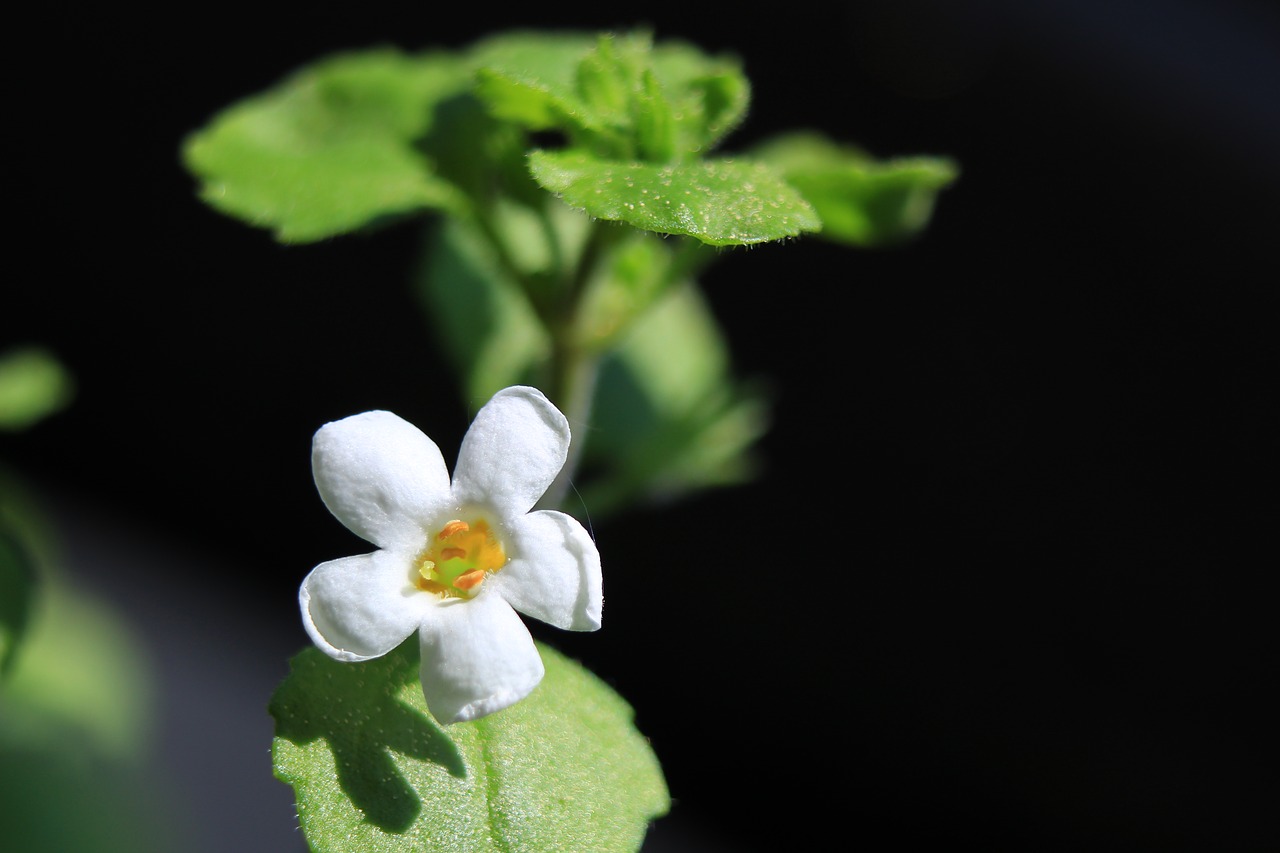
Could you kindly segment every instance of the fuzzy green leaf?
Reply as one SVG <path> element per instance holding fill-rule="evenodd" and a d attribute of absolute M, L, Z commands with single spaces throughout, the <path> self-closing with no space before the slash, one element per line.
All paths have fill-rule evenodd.
<path fill-rule="evenodd" d="M 711 57 L 679 40 L 654 43 L 647 32 L 618 35 L 607 33 L 594 37 L 580 33 L 517 33 L 481 42 L 471 55 L 478 68 L 476 93 L 497 117 L 537 131 L 560 130 L 578 147 L 591 150 L 600 157 L 631 158 L 656 163 L 701 157 L 743 120 L 750 98 L 750 86 L 734 57 Z"/>
<path fill-rule="evenodd" d="M 477 93 L 498 118 L 523 124 L 534 130 L 549 129 L 568 119 L 579 103 L 575 79 L 578 63 L 596 42 L 596 37 L 582 32 L 550 33 L 531 31 L 517 31 L 491 37 L 476 43 L 468 56 L 477 70 Z"/>
<path fill-rule="evenodd" d="M 640 92 L 631 100 L 632 124 L 635 129 L 636 146 L 640 159 L 648 162 L 663 163 L 671 161 L 680 153 L 676 146 L 676 121 L 670 104 L 664 96 L 656 77 L 650 71 L 642 73 Z"/>
<path fill-rule="evenodd" d="M 633 710 L 610 688 L 579 665 L 545 646 L 539 646 L 547 672 L 540 686 L 522 702 L 480 720 L 440 728 L 427 712 L 418 678 L 416 637 L 387 656 L 363 663 L 337 663 L 311 647 L 292 659 L 291 672 L 273 696 L 269 709 L 277 722 L 273 751 L 276 776 L 294 787 L 302 829 L 315 853 L 417 851 L 492 853 L 542 853 L 547 850 L 634 851 L 640 846 L 649 823 L 667 811 L 670 799 L 656 757 L 632 724 Z"/>
<path fill-rule="evenodd" d="M 585 106 L 608 123 L 621 125 L 627 120 L 632 93 L 637 87 L 640 76 L 646 64 L 650 43 L 646 37 L 642 40 L 634 37 L 619 40 L 611 36 L 602 36 L 593 50 L 587 52 L 577 65 L 577 92 Z"/>
<path fill-rule="evenodd" d="M 678 136 L 677 149 L 688 154 L 701 155 L 711 150 L 745 119 L 750 101 L 751 89 L 737 59 L 731 56 L 709 57 L 696 47 L 682 42 L 663 42 L 655 50 L 653 56 L 653 71 L 669 101 Z"/>
<path fill-rule="evenodd" d="M 200 180 L 199 197 L 216 209 L 254 225 L 272 229 L 281 242 L 311 242 L 361 228 L 382 219 L 424 209 L 452 209 L 463 205 L 456 188 L 433 173 L 430 161 L 412 144 L 429 131 L 434 105 L 469 87 L 468 68 L 446 53 L 410 57 L 390 48 L 335 56 L 300 71 L 270 90 L 229 107 L 183 143 L 183 158 L 188 169 Z"/>
<path fill-rule="evenodd" d="M 771 168 L 759 162 L 722 160 L 664 165 L 599 160 L 586 153 L 535 151 L 530 156 L 530 169 L 536 181 L 571 205 L 601 219 L 621 221 L 648 231 L 692 236 L 709 245 L 744 245 L 797 236 L 802 232 L 819 230 L 821 222 L 806 200 Z"/>
<path fill-rule="evenodd" d="M 878 246 L 900 242 L 916 234 L 929 223 L 938 193 L 958 177 L 958 169 L 950 159 L 933 157 L 910 157 L 878 161 L 853 146 L 839 145 L 816 133 L 798 132 L 776 138 L 752 151 L 752 155 L 776 167 L 789 183 L 797 188 L 815 208 L 823 223 L 821 236 L 832 241 L 859 246 Z"/>

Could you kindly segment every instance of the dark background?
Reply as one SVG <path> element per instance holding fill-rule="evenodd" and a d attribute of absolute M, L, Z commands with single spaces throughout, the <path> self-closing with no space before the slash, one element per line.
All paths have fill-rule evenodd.
<path fill-rule="evenodd" d="M 300 849 L 287 788 L 269 777 L 267 696 L 306 639 L 296 614 L 296 586 L 312 566 L 362 547 L 323 510 L 309 476 L 309 437 L 323 422 L 370 408 L 390 408 L 425 429 L 452 461 L 468 418 L 427 334 L 407 281 L 420 236 L 414 225 L 292 249 L 201 206 L 177 160 L 179 142 L 218 109 L 331 50 L 384 44 L 451 47 L 511 26 L 653 27 L 657 35 L 739 55 L 754 86 L 753 112 L 725 148 L 807 126 L 887 155 L 949 154 L 963 169 L 923 238 L 899 250 L 860 253 L 810 239 L 727 252 L 702 280 L 743 375 L 767 381 L 776 394 L 775 425 L 760 447 L 769 467 L 757 482 L 593 524 L 605 564 L 607 619 L 597 635 L 536 634 L 581 659 L 631 701 L 665 768 L 676 808 L 650 835 L 653 850 L 853 849 L 1118 850 L 1265 850 L 1280 844 L 1280 773 L 1274 732 L 1280 511 L 1277 195 L 1280 191 L 1280 16 L 1254 2 L 882 2 L 753 11 L 670 5 L 627 11 L 453 9 L 362 2 L 338 12 L 272 7 L 189 22 L 111 11 L 46 9 L 29 45 L 37 71 L 10 85 L 19 229 L 10 236 L 0 343 L 42 342 L 63 357 L 79 383 L 75 405 L 28 433 L 0 438 L 0 456 L 46 494 L 89 586 L 119 601 L 153 645 L 165 693 L 159 757 L 194 836 L 189 850 Z"/>

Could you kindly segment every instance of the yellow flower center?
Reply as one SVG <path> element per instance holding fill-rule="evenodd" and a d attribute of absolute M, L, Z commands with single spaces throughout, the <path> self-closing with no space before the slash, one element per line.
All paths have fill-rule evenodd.
<path fill-rule="evenodd" d="M 485 519 L 478 519 L 470 523 L 455 519 L 446 523 L 432 539 L 428 547 L 417 561 L 417 577 L 413 580 L 418 588 L 444 597 L 455 598 L 470 598 L 474 596 L 489 573 L 496 572 L 506 564 L 508 558 L 502 545 Z"/>

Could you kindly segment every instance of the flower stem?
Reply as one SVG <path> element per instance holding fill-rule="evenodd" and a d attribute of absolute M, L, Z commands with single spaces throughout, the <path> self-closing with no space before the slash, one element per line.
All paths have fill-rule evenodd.
<path fill-rule="evenodd" d="M 548 395 L 567 417 L 576 437 L 570 444 L 566 461 L 559 474 L 538 505 L 544 508 L 561 508 L 580 463 L 586 443 L 586 429 L 590 421 L 599 369 L 600 355 L 596 350 L 583 345 L 579 321 L 580 311 L 601 257 L 616 232 L 616 225 L 596 220 L 565 287 L 554 315 L 546 318 L 552 343 Z"/>
<path fill-rule="evenodd" d="M 585 355 L 579 351 L 572 354 L 566 352 L 555 367 L 556 376 L 551 398 L 561 408 L 569 422 L 574 435 L 568 449 L 565 464 L 548 490 L 538 504 L 540 508 L 561 508 L 579 465 L 586 442 L 586 428 L 590 421 L 599 362 L 597 357 Z"/>

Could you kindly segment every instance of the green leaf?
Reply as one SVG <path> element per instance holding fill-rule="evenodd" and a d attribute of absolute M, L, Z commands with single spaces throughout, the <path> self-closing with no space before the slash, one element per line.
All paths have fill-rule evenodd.
<path fill-rule="evenodd" d="M 742 71 L 739 60 L 733 56 L 710 57 L 694 46 L 678 41 L 669 41 L 658 44 L 653 55 L 653 71 L 668 99 L 677 130 L 677 149 L 684 153 L 700 156 L 711 150 L 746 118 L 751 94 L 749 82 Z"/>
<path fill-rule="evenodd" d="M 649 33 L 641 31 L 615 35 L 607 32 L 594 37 L 580 33 L 517 33 L 481 42 L 471 54 L 478 68 L 476 93 L 497 117 L 536 131 L 558 130 L 566 134 L 573 146 L 592 151 L 596 156 L 659 163 L 702 156 L 744 119 L 750 97 L 750 87 L 735 58 L 708 56 L 695 47 L 675 40 L 654 44 Z"/>
<path fill-rule="evenodd" d="M 647 231 L 691 236 L 710 245 L 743 245 L 798 236 L 801 232 L 818 230 L 822 224 L 806 200 L 768 165 L 747 161 L 721 160 L 663 165 L 598 160 L 586 153 L 537 151 L 530 154 L 530 169 L 536 181 L 546 189 L 558 194 L 566 203 L 599 218 L 624 222 Z"/>
<path fill-rule="evenodd" d="M 68 372 L 52 354 L 40 347 L 26 347 L 12 350 L 0 357 L 0 430 L 20 430 L 29 427 L 66 406 L 73 395 L 73 383 Z"/>
<path fill-rule="evenodd" d="M 591 72 L 597 38 L 581 33 L 551 33 L 517 32 L 482 41 L 473 48 L 470 56 L 477 69 L 474 92 L 495 118 L 535 131 L 560 130 L 581 144 L 599 138 L 610 138 L 606 119 L 599 117 L 584 99 L 581 88 L 594 82 Z M 621 144 L 615 129 L 612 144 Z"/>
<path fill-rule="evenodd" d="M 440 53 L 410 57 L 390 48 L 334 56 L 296 73 L 272 89 L 231 106 L 183 142 L 185 166 L 200 180 L 199 196 L 216 209 L 254 225 L 272 229 L 282 242 L 311 242 L 364 227 L 379 220 L 425 209 L 458 209 L 465 204 L 455 187 L 433 174 L 431 162 L 412 144 L 430 130 L 434 106 L 469 87 L 468 67 L 455 57 Z"/>
<path fill-rule="evenodd" d="M 685 257 L 693 249 L 709 253 L 715 251 L 693 241 L 666 241 L 656 235 L 614 225 L 621 233 L 613 239 L 591 278 L 577 314 L 577 343 L 589 351 L 600 353 L 612 346 L 649 308 L 668 288 L 689 280 L 687 268 L 697 259 Z"/>
<path fill-rule="evenodd" d="M 640 159 L 648 162 L 663 163 L 670 161 L 680 153 L 676 147 L 676 123 L 671 106 L 664 96 L 659 83 L 653 73 L 646 70 L 643 74 L 641 88 L 631 103 L 632 121 L 636 136 L 636 146 Z"/>
<path fill-rule="evenodd" d="M 811 203 L 823 222 L 821 236 L 832 241 L 859 246 L 878 246 L 897 243 L 912 237 L 927 225 L 934 209 L 937 193 L 958 178 L 958 169 L 950 159 L 932 157 L 914 157 L 877 161 L 855 147 L 838 145 L 818 133 L 797 132 L 779 137 L 751 151 L 752 155 L 772 165 Z"/>
<path fill-rule="evenodd" d="M 533 130 L 548 130 L 573 120 L 573 113 L 582 106 L 576 90 L 576 75 L 579 62 L 596 42 L 596 37 L 585 33 L 550 33 L 531 31 L 518 31 L 491 37 L 475 44 L 468 55 L 477 70 L 476 94 L 486 103 L 497 118 L 521 124 Z"/>
<path fill-rule="evenodd" d="M 504 42 L 489 43 L 476 54 L 479 62 L 476 92 L 497 118 L 518 123 L 534 131 L 559 130 L 574 144 L 588 148 L 603 156 L 634 156 L 639 148 L 633 123 L 633 102 L 647 66 L 651 42 L 647 35 L 631 35 L 621 38 L 605 33 L 584 45 L 579 35 L 552 36 L 535 43 L 527 37 L 515 43 Z M 531 43 L 541 46 L 541 54 L 528 50 Z"/>
<path fill-rule="evenodd" d="M 596 46 L 582 57 L 577 68 L 577 90 L 582 103 L 605 123 L 623 127 L 629 117 L 630 100 L 641 73 L 647 64 L 647 54 L 651 46 L 646 36 L 642 41 L 634 37 L 619 40 L 607 34 L 598 38 Z"/>
<path fill-rule="evenodd" d="M 527 148 L 522 131 L 561 130 L 576 145 L 610 158 L 658 163 L 701 156 L 744 116 L 750 89 L 733 60 L 708 57 L 681 42 L 654 46 L 648 33 L 602 34 L 516 32 L 485 40 L 462 52 L 409 55 L 387 48 L 335 55 L 300 70 L 267 91 L 233 104 L 183 141 L 183 164 L 199 180 L 198 195 L 218 211 L 274 232 L 281 242 L 308 243 L 426 210 L 465 214 L 490 197 L 495 183 L 528 203 L 527 190 L 504 172 Z M 488 124 L 478 123 L 468 106 L 484 103 Z"/>
<path fill-rule="evenodd" d="M 440 728 L 427 712 L 418 678 L 416 637 L 387 656 L 363 663 L 339 663 L 310 647 L 292 659 L 290 673 L 271 699 L 270 710 L 277 723 L 273 749 L 276 776 L 294 787 L 302 829 L 315 853 L 408 851 L 538 853 L 550 850 L 633 851 L 639 848 L 649 823 L 667 811 L 670 801 L 656 757 L 632 724 L 632 709 L 605 684 L 575 662 L 540 644 L 547 675 L 529 697 L 502 711 L 476 721 Z"/>

